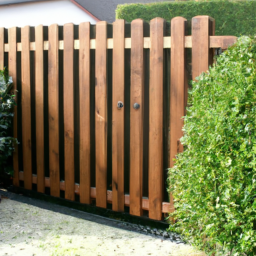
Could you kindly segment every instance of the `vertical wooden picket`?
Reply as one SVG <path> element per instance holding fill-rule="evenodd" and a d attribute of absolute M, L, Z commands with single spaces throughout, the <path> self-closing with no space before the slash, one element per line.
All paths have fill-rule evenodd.
<path fill-rule="evenodd" d="M 36 47 L 35 52 L 35 103 L 36 111 L 35 109 L 36 115 L 36 152 L 37 174 L 37 191 L 43 193 L 44 193 L 45 189 L 44 158 L 44 68 L 43 49 L 44 45 L 43 40 L 43 27 L 44 26 L 40 25 L 35 28 L 35 43 Z"/>
<path fill-rule="evenodd" d="M 112 210 L 117 211 L 124 211 L 124 106 L 124 87 L 124 74 L 125 66 L 124 68 L 125 60 L 124 50 L 125 44 L 125 20 L 118 20 L 113 23 L 113 70 L 112 109 L 112 172 Z"/>
<path fill-rule="evenodd" d="M 186 83 L 185 74 L 185 39 L 186 23 L 186 19 L 180 17 L 176 17 L 171 20 L 171 65 L 170 104 L 170 162 L 169 166 L 173 167 L 174 163 L 174 159 L 177 153 L 184 151 L 181 142 L 180 144 L 180 139 L 183 134 L 182 130 L 183 124 L 183 120 L 182 118 L 185 114 L 185 81 Z M 173 209 L 173 199 L 170 194 L 170 200 L 171 206 Z"/>
<path fill-rule="evenodd" d="M 0 29 L 0 69 L 1 71 L 4 67 L 4 29 L 2 26 Z"/>
<path fill-rule="evenodd" d="M 48 96 L 49 118 L 49 157 L 50 179 L 50 191 L 52 196 L 59 197 L 60 195 L 60 182 L 59 159 L 59 68 L 58 53 L 59 49 L 58 32 L 58 24 L 54 24 L 49 27 L 49 39 L 48 62 Z"/>
<path fill-rule="evenodd" d="M 107 63 L 107 22 L 103 21 L 96 24 L 96 41 L 95 74 L 95 127 L 96 167 L 96 206 L 104 208 L 108 207 L 107 206 Z"/>
<path fill-rule="evenodd" d="M 144 99 L 143 95 L 144 93 L 144 81 L 143 48 L 144 44 L 143 31 L 143 20 L 137 19 L 131 22 L 131 81 L 130 104 L 130 214 L 140 216 L 142 215 L 142 186 L 143 164 L 143 117 L 144 105 L 143 107 Z"/>
<path fill-rule="evenodd" d="M 90 204 L 91 200 L 90 195 L 91 188 L 90 190 L 90 158 L 91 154 L 90 143 L 90 23 L 86 22 L 79 25 L 79 38 L 80 42 L 79 57 L 79 87 L 80 121 L 80 170 L 80 202 L 83 203 Z"/>
<path fill-rule="evenodd" d="M 25 189 L 32 189 L 32 155 L 31 146 L 32 148 L 31 141 L 31 93 L 30 70 L 30 27 L 26 26 L 21 29 L 21 38 L 22 48 L 21 57 L 22 61 L 21 65 L 22 75 L 22 90 L 21 94 L 22 98 L 21 100 L 22 106 L 22 141 L 23 157 L 24 185 Z"/>
<path fill-rule="evenodd" d="M 161 18 L 156 18 L 150 21 L 150 37 L 151 41 L 150 56 L 150 73 L 149 96 L 149 218 L 158 220 L 162 220 L 162 211 L 163 189 L 163 37 L 165 21 Z"/>
<path fill-rule="evenodd" d="M 71 200 L 75 200 L 75 184 L 74 153 L 74 69 L 74 25 L 70 23 L 64 25 L 64 56 L 63 60 L 64 64 L 63 76 L 63 103 L 64 107 L 63 111 L 64 115 L 64 157 L 65 161 L 64 165 L 65 171 L 65 199 Z"/>
<path fill-rule="evenodd" d="M 192 77 L 194 81 L 196 77 L 197 77 L 203 72 L 207 71 L 209 67 L 212 63 L 213 57 L 212 51 L 209 46 L 210 46 L 210 35 L 214 35 L 215 31 L 215 20 L 212 18 L 208 16 L 197 16 L 192 18 Z"/>
<path fill-rule="evenodd" d="M 9 58 L 8 62 L 9 66 L 9 75 L 12 76 L 13 82 L 13 91 L 15 95 L 15 98 L 16 104 L 18 104 L 17 91 L 17 29 L 18 28 L 14 27 L 8 30 L 9 53 Z M 14 172 L 13 185 L 17 187 L 19 186 L 19 172 L 18 151 L 18 145 L 15 145 L 15 149 L 13 155 L 13 166 Z M 17 105 L 14 107 L 13 130 L 13 137 L 16 138 L 18 137 L 18 128 L 17 109 Z"/>

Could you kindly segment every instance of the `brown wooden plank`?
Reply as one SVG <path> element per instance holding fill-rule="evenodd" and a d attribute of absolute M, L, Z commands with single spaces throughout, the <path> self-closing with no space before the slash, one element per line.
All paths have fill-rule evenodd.
<path fill-rule="evenodd" d="M 107 55 L 107 23 L 104 21 L 96 23 L 96 53 L 95 62 L 96 60 L 95 69 L 95 109 L 95 130 L 96 164 L 96 185 L 97 191 L 96 202 L 96 206 L 106 208 L 107 206 L 107 146 L 107 71 L 106 67 Z"/>
<path fill-rule="evenodd" d="M 48 102 L 49 124 L 49 157 L 50 179 L 51 179 L 50 186 L 50 191 L 52 196 L 59 197 L 60 195 L 60 183 L 59 160 L 59 72 L 58 49 L 59 45 L 58 44 L 58 25 L 54 24 L 49 27 L 48 35 L 49 33 L 49 39 L 48 62 Z"/>
<path fill-rule="evenodd" d="M 64 52 L 63 63 L 64 67 L 63 74 L 63 103 L 64 107 L 63 111 L 64 115 L 64 155 L 65 163 L 64 161 L 65 177 L 65 199 L 71 200 L 75 200 L 74 187 L 75 183 L 74 153 L 74 73 L 73 69 L 74 63 L 74 25 L 70 23 L 71 24 L 65 24 L 63 30 L 64 28 L 63 36 L 64 34 Z"/>
<path fill-rule="evenodd" d="M 45 192 L 45 188 L 44 161 L 44 70 L 43 47 L 44 46 L 43 39 L 43 27 L 44 26 L 40 25 L 35 28 L 35 42 L 36 46 L 35 55 L 35 95 L 36 129 L 36 152 L 37 174 L 37 191 L 43 193 Z"/>
<path fill-rule="evenodd" d="M 31 139 L 31 94 L 30 71 L 30 51 L 29 47 L 30 43 L 30 27 L 26 26 L 21 29 L 21 40 L 22 44 L 21 61 L 21 67 L 22 73 L 21 77 L 22 83 L 22 87 L 21 85 L 22 90 L 21 94 L 22 98 L 21 100 L 22 106 L 22 141 L 23 159 L 24 185 L 25 189 L 32 189 L 32 162 Z"/>
<path fill-rule="evenodd" d="M 182 118 L 185 114 L 185 96 L 186 98 L 185 88 L 187 88 L 186 84 L 185 61 L 185 33 L 186 19 L 180 17 L 176 17 L 171 20 L 171 73 L 170 104 L 170 158 L 169 156 L 170 162 L 169 166 L 173 167 L 174 163 L 174 159 L 177 154 L 178 153 L 183 151 L 183 147 L 181 143 L 180 144 L 180 139 L 183 135 L 182 129 L 183 125 L 183 120 Z M 173 209 L 173 198 L 170 194 L 170 204 Z"/>
<path fill-rule="evenodd" d="M 9 75 L 12 76 L 13 82 L 13 91 L 16 97 L 15 98 L 16 103 L 18 103 L 17 94 L 17 42 L 17 29 L 18 28 L 14 27 L 8 30 L 9 53 L 9 62 L 8 60 L 9 68 Z M 18 151 L 18 145 L 15 145 L 15 149 L 13 153 L 13 166 L 14 172 L 13 185 L 17 187 L 19 186 L 19 172 Z M 17 113 L 17 106 L 14 106 L 13 130 L 13 137 L 16 138 L 18 137 L 17 128 L 18 130 Z"/>
<path fill-rule="evenodd" d="M 149 96 L 149 191 L 149 218 L 158 220 L 162 220 L 162 211 L 163 189 L 163 37 L 165 22 L 162 18 L 156 18 L 150 21 L 150 35 L 151 39 L 150 58 L 150 73 Z"/>
<path fill-rule="evenodd" d="M 230 46 L 231 46 L 236 43 L 237 39 L 237 37 L 233 36 L 210 36 L 210 48 L 219 48 L 226 49 Z"/>
<path fill-rule="evenodd" d="M 212 55 L 210 51 L 210 35 L 214 35 L 214 27 L 213 29 L 214 20 L 208 16 L 197 16 L 192 18 L 192 77 L 194 81 L 196 77 L 198 77 L 202 72 L 206 72 L 208 70 L 209 66 L 212 62 Z"/>
<path fill-rule="evenodd" d="M 143 97 L 144 91 L 144 77 L 143 54 L 143 46 L 144 42 L 143 37 L 143 20 L 137 19 L 131 22 L 131 76 L 130 109 L 130 214 L 140 216 L 142 215 L 142 186 L 143 164 L 143 110 L 144 106 L 143 105 L 144 101 Z M 134 105 L 135 103 L 139 104 L 139 108 L 135 110 Z"/>
<path fill-rule="evenodd" d="M 5 49 L 4 42 L 4 29 L 2 26 L 0 29 L 0 69 L 1 71 L 4 67 L 4 47 Z"/>
<path fill-rule="evenodd" d="M 120 104 L 124 104 L 124 75 L 125 66 L 124 68 L 125 61 L 124 57 L 125 31 L 125 20 L 118 20 L 113 23 L 113 41 L 114 45 L 113 50 L 113 72 L 112 105 L 112 193 L 113 197 L 112 206 L 112 210 L 117 211 L 124 211 L 124 107 L 118 107 L 118 101 Z"/>
<path fill-rule="evenodd" d="M 80 202 L 83 203 L 90 204 L 91 200 L 90 195 L 90 157 L 91 153 L 90 146 L 90 23 L 88 22 L 79 24 L 79 29 L 80 48 L 79 53 L 79 93 L 80 115 Z"/>

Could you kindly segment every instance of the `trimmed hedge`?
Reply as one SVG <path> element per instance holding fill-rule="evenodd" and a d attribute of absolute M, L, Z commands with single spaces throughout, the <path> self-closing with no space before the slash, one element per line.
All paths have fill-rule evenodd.
<path fill-rule="evenodd" d="M 239 38 L 237 43 L 218 57 L 217 62 L 207 73 L 202 73 L 192 84 L 192 89 L 189 93 L 189 105 L 184 121 L 184 135 L 181 140 L 185 151 L 177 155 L 174 167 L 169 170 L 169 186 L 175 200 L 175 211 L 171 216 L 178 221 L 170 228 L 182 233 L 187 240 L 212 255 L 223 247 L 223 252 L 217 255 L 250 256 L 256 256 L 256 38 L 243 36 Z"/>
<path fill-rule="evenodd" d="M 216 22 L 216 35 L 232 35 L 236 36 L 247 35 L 252 35 L 256 34 L 256 1 L 221 1 L 199 2 L 190 1 L 186 2 L 166 2 L 146 4 L 130 4 L 118 5 L 116 11 L 116 19 L 125 19 L 128 23 L 135 19 L 140 18 L 149 21 L 156 17 L 161 17 L 168 21 L 177 16 L 181 16 L 185 18 L 190 22 L 193 17 L 199 15 L 208 15 L 214 18 Z"/>

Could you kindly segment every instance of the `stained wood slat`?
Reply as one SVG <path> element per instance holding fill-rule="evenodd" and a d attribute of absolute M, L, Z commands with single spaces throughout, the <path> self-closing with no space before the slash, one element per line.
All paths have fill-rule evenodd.
<path fill-rule="evenodd" d="M 75 175 L 74 153 L 74 69 L 74 43 L 73 45 L 74 37 L 74 25 L 70 23 L 71 24 L 65 24 L 63 29 L 64 41 L 64 54 L 63 63 L 64 67 L 63 72 L 63 102 L 64 124 L 64 155 L 65 163 L 64 161 L 65 179 L 65 199 L 71 200 L 75 200 L 74 187 L 75 180 L 74 179 Z"/>
<path fill-rule="evenodd" d="M 8 30 L 9 53 L 9 58 L 8 62 L 9 66 L 9 75 L 12 76 L 13 82 L 13 92 L 15 96 L 15 100 L 18 105 L 17 90 L 17 39 L 17 29 L 18 28 L 14 27 Z M 13 185 L 17 187 L 19 186 L 19 171 L 18 150 L 18 145 L 14 145 L 15 149 L 13 153 L 13 168 L 14 170 Z M 13 129 L 13 137 L 16 138 L 18 137 L 18 129 L 17 108 L 17 104 L 14 108 Z"/>
<path fill-rule="evenodd" d="M 90 23 L 88 22 L 79 24 L 79 29 L 80 48 L 79 55 L 79 93 L 80 115 L 80 177 L 80 202 L 83 203 L 90 204 L 91 200 L 90 193 L 90 158 L 91 154 L 90 143 Z"/>
<path fill-rule="evenodd" d="M 1 71 L 4 67 L 4 53 L 5 49 L 3 48 L 5 48 L 4 41 L 4 28 L 1 27 L 0 30 L 0 69 Z"/>
<path fill-rule="evenodd" d="M 49 27 L 49 40 L 48 63 L 48 93 L 49 127 L 49 163 L 51 183 L 50 184 L 50 191 L 52 196 L 59 197 L 60 195 L 60 183 L 59 160 L 59 72 L 58 49 L 58 25 L 54 24 Z"/>
<path fill-rule="evenodd" d="M 150 73 L 149 96 L 149 218 L 158 220 L 162 220 L 162 211 L 163 189 L 163 37 L 165 22 L 162 18 L 156 18 L 150 21 L 150 34 L 151 38 L 150 59 Z"/>
<path fill-rule="evenodd" d="M 21 102 L 22 106 L 22 142 L 23 158 L 24 180 L 24 185 L 25 189 L 32 189 L 32 162 L 31 139 L 31 94 L 30 71 L 30 52 L 29 48 L 30 38 L 30 28 L 31 27 L 27 26 L 21 29 L 21 40 L 23 48 L 22 51 L 21 56 L 22 84 L 21 88 L 22 88 L 21 96 L 22 96 Z"/>
<path fill-rule="evenodd" d="M 192 73 L 192 77 L 194 81 L 196 77 L 197 77 L 203 72 L 207 71 L 212 61 L 210 57 L 211 57 L 210 48 L 209 50 L 210 42 L 210 36 L 213 32 L 213 29 L 209 26 L 214 23 L 209 23 L 214 20 L 208 16 L 197 16 L 192 18 Z"/>
<path fill-rule="evenodd" d="M 45 188 L 44 161 L 44 69 L 43 46 L 43 27 L 44 26 L 40 25 L 35 28 L 35 42 L 36 46 L 35 57 L 35 91 L 36 125 L 36 152 L 37 174 L 37 191 L 43 193 L 45 192 Z"/>
<path fill-rule="evenodd" d="M 96 201 L 96 206 L 104 208 L 108 207 L 107 206 L 107 193 L 106 195 L 107 187 L 107 63 L 106 65 L 107 57 L 107 23 L 104 21 L 96 23 L 96 53 L 95 62 L 96 60 L 95 69 L 95 129 L 95 136 L 96 158 L 96 186 L 97 190 Z"/>
<path fill-rule="evenodd" d="M 143 54 L 143 46 L 144 42 L 143 37 L 143 20 L 137 19 L 131 22 L 131 74 L 130 109 L 130 214 L 138 216 L 142 216 L 142 186 L 143 164 L 143 115 L 144 107 L 143 105 L 144 101 L 143 97 L 144 91 L 144 77 Z M 137 109 L 134 108 L 134 104 L 139 104 L 139 108 Z"/>
<path fill-rule="evenodd" d="M 125 57 L 124 53 L 125 39 L 125 20 L 116 20 L 113 24 L 113 69 L 112 108 L 112 174 L 112 210 L 117 211 L 124 211 L 124 110 L 125 106 L 121 107 L 118 107 L 118 102 L 120 104 L 124 104 L 124 83 Z"/>

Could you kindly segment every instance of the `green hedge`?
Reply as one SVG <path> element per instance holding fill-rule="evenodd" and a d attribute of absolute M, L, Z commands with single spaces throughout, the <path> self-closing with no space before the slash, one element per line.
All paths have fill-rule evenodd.
<path fill-rule="evenodd" d="M 195 16 L 200 15 L 208 15 L 216 19 L 216 35 L 232 35 L 236 36 L 245 35 L 252 35 L 256 34 L 256 1 L 221 1 L 199 2 L 190 1 L 188 2 L 166 2 L 146 4 L 132 4 L 118 5 L 116 11 L 116 19 L 124 19 L 128 22 L 138 18 L 144 19 L 146 22 L 156 17 L 161 17 L 168 21 L 177 16 L 181 16 L 185 18 L 189 21 Z"/>

